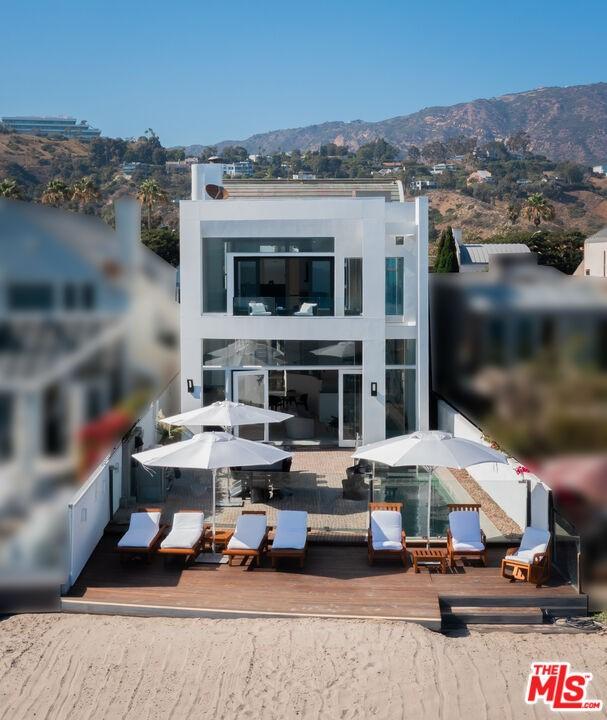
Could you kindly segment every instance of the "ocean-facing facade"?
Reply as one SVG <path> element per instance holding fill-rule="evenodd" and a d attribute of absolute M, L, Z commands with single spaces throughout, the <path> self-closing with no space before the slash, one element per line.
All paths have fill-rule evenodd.
<path fill-rule="evenodd" d="M 181 402 L 183 411 L 226 398 L 289 412 L 295 417 L 280 426 L 251 427 L 240 432 L 247 437 L 291 444 L 353 446 L 428 427 L 428 337 L 427 276 L 428 207 L 425 197 L 411 202 L 390 202 L 387 192 L 356 194 L 355 188 L 344 197 L 299 196 L 296 184 L 291 195 L 283 189 L 280 198 L 230 195 L 223 183 L 220 165 L 192 166 L 192 199 L 180 204 L 181 271 Z"/>

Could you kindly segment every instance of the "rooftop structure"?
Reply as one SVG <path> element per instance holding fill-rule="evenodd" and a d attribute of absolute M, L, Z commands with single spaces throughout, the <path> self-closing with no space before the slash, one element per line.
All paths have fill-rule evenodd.
<path fill-rule="evenodd" d="M 476 272 L 488 270 L 490 259 L 492 255 L 530 253 L 529 247 L 522 243 L 464 243 L 458 242 L 456 237 L 456 250 L 459 267 L 459 272 Z"/>

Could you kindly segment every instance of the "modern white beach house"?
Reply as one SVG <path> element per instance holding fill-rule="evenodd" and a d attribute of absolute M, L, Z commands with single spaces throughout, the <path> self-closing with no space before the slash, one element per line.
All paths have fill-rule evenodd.
<path fill-rule="evenodd" d="M 221 165 L 192 165 L 192 198 L 180 204 L 181 300 L 181 411 L 226 398 L 273 409 L 283 409 L 296 417 L 279 426 L 260 426 L 241 431 L 249 438 L 296 444 L 352 446 L 428 427 L 428 204 L 424 196 L 405 203 L 401 187 L 395 202 L 388 193 L 350 184 L 339 195 L 335 184 L 320 196 L 303 184 L 277 183 L 274 197 L 268 184 L 242 195 L 224 188 Z"/>

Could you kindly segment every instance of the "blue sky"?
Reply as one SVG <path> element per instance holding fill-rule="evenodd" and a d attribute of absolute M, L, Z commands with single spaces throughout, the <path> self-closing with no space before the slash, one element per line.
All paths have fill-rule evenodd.
<path fill-rule="evenodd" d="M 244 138 L 256 132 L 335 120 L 378 120 L 415 111 L 428 105 L 444 105 L 543 86 L 581 84 L 607 80 L 606 42 L 607 0 L 573 2 L 534 0 L 343 1 L 191 0 L 32 0 L 23 3 L 3 1 L 0 16 L 0 45 L 5 64 L 0 83 L 0 114 L 68 114 L 89 120 L 109 136 L 135 137 L 151 126 L 166 145 Z"/>

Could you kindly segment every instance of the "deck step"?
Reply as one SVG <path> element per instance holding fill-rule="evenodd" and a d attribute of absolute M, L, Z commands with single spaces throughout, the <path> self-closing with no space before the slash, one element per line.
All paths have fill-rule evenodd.
<path fill-rule="evenodd" d="M 540 607 L 529 607 L 495 606 L 491 607 L 481 606 L 457 606 L 443 612 L 443 621 L 446 626 L 459 625 L 481 624 L 488 625 L 539 625 L 544 623 L 544 615 Z"/>
<path fill-rule="evenodd" d="M 449 608 L 468 607 L 479 607 L 530 608 L 539 607 L 560 616 L 586 615 L 588 611 L 588 599 L 586 595 L 550 595 L 498 596 L 452 595 L 440 593 L 439 598 L 441 605 Z"/>

